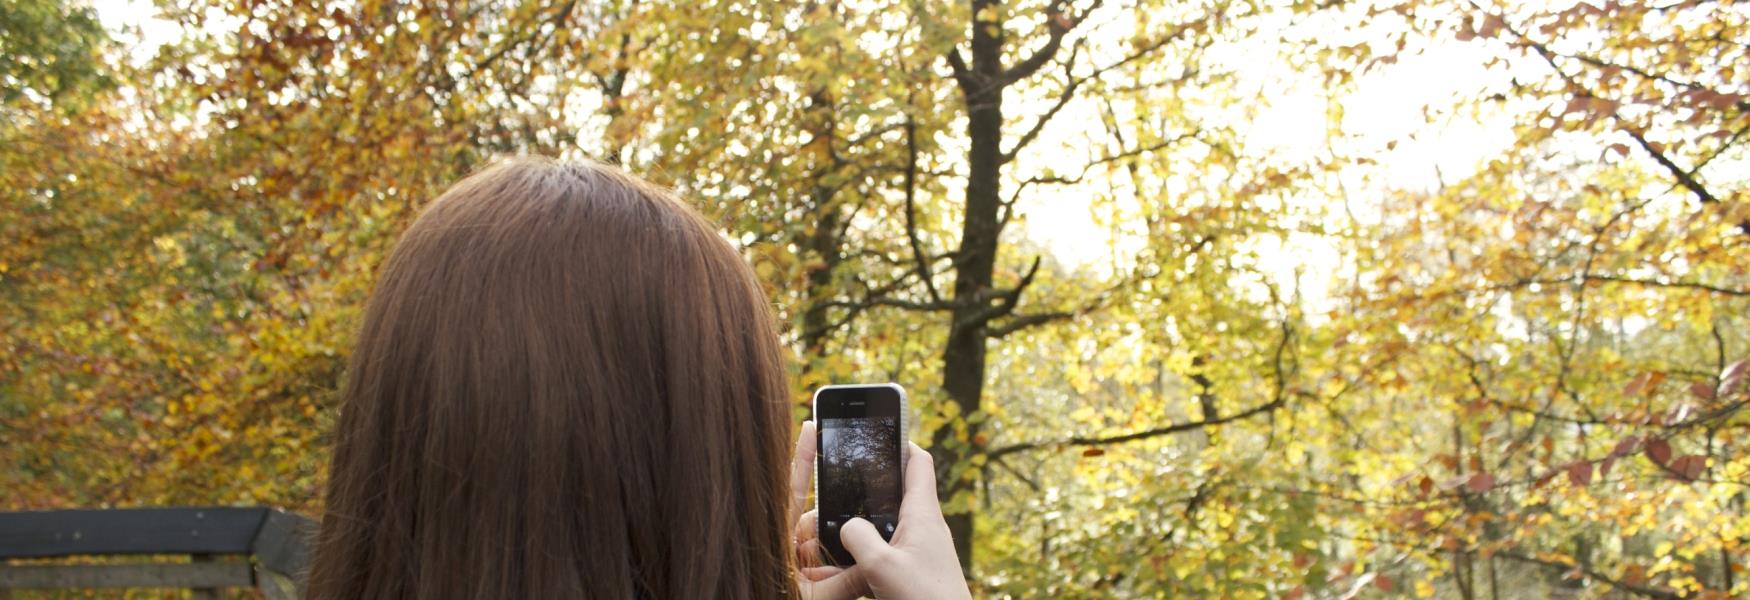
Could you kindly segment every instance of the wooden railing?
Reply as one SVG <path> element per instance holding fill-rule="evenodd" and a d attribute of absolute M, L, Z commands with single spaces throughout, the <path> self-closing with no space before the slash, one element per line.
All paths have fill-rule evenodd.
<path fill-rule="evenodd" d="M 68 510 L 29 512 L 0 512 L 0 599 L 19 589 L 164 588 L 192 589 L 196 598 L 218 598 L 224 588 L 256 587 L 270 600 L 302 598 L 310 548 L 316 527 L 314 521 L 296 514 L 270 508 L 176 508 Z M 15 559 L 128 556 L 189 556 L 189 562 L 126 562 L 118 564 L 74 564 L 66 562 L 18 564 Z"/>

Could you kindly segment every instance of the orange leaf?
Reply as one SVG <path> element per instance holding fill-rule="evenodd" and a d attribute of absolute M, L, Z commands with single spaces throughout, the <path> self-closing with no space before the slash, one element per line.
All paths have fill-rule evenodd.
<path fill-rule="evenodd" d="M 1651 395 L 1656 393 L 1661 384 L 1667 379 L 1666 373 L 1661 371 L 1654 371 L 1649 374 L 1642 391 L 1643 395 Z"/>
<path fill-rule="evenodd" d="M 1467 487 L 1472 491 L 1478 493 L 1486 492 L 1494 486 L 1496 479 L 1492 474 L 1484 473 L 1478 473 L 1471 476 L 1467 482 Z"/>
<path fill-rule="evenodd" d="M 1624 388 L 1622 392 L 1624 396 L 1635 396 L 1639 394 L 1641 390 L 1645 387 L 1649 374 L 1642 373 L 1631 380 Z M 1621 147 L 1621 144 L 1616 145 Z"/>

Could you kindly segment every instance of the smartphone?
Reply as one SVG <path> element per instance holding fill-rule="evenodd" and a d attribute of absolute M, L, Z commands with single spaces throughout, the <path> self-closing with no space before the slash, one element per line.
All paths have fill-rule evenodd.
<path fill-rule="evenodd" d="M 840 542 L 839 529 L 851 519 L 860 517 L 870 522 L 885 539 L 890 541 L 898 525 L 900 503 L 904 493 L 904 467 L 907 456 L 907 397 L 902 387 L 892 383 L 881 384 L 829 385 L 816 390 L 813 409 L 817 433 L 816 497 L 817 503 L 817 536 L 833 564 L 846 567 L 856 563 Z"/>

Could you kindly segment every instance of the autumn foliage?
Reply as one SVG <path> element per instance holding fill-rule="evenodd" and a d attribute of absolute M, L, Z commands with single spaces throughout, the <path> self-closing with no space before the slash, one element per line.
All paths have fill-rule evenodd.
<path fill-rule="evenodd" d="M 524 153 L 609 160 L 675 189 L 721 225 L 766 282 L 793 349 L 798 420 L 810 388 L 826 382 L 898 380 L 913 392 L 917 439 L 939 458 L 942 499 L 982 597 L 1594 597 L 1717 598 L 1750 596 L 1750 436 L 1750 7 L 1735 1 L 1573 2 L 1018 0 L 823 2 L 165 2 L 155 18 L 176 34 L 159 45 L 98 22 L 95 10 L 57 0 L 0 1 L 0 510 L 134 505 L 267 504 L 316 513 L 348 344 L 377 266 L 405 224 L 444 186 L 497 157 Z M 1298 126 L 1311 144 L 1280 141 Z"/>

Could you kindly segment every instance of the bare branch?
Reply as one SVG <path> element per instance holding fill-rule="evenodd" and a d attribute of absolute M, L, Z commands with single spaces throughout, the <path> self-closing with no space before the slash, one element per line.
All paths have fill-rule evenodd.
<path fill-rule="evenodd" d="M 996 294 L 994 298 L 1000 300 L 996 304 L 987 306 L 983 310 L 966 316 L 953 324 L 956 328 L 967 327 L 977 327 L 994 319 L 1012 313 L 1021 295 L 1027 287 L 1031 285 L 1042 263 L 1042 257 L 1036 255 L 1028 270 L 1014 287 Z M 973 302 L 985 302 L 994 297 L 992 295 L 972 299 Z"/>
<path fill-rule="evenodd" d="M 946 56 L 948 62 L 952 70 L 953 76 L 959 86 L 969 92 L 975 89 L 975 76 L 960 53 L 958 47 L 950 49 Z"/>
<path fill-rule="evenodd" d="M 1075 96 L 1076 90 L 1086 78 L 1076 78 L 1070 73 L 1073 69 L 1077 56 L 1084 45 L 1078 42 L 1072 49 L 1065 67 L 1067 81 L 1064 88 L 1053 105 L 1036 119 L 1034 123 L 1008 151 L 1001 153 L 999 161 L 1003 163 L 1011 162 L 1020 151 L 1035 140 L 1047 125 Z"/>
<path fill-rule="evenodd" d="M 1627 127 L 1623 128 L 1637 143 L 1644 150 L 1657 162 L 1674 176 L 1682 186 L 1695 194 L 1704 203 L 1713 203 L 1719 201 L 1701 183 L 1694 178 L 1693 174 L 1676 165 L 1669 157 L 1660 150 L 1656 148 L 1638 131 Z"/>
<path fill-rule="evenodd" d="M 1092 300 L 1073 310 L 1063 311 L 1051 311 L 1040 313 L 1012 313 L 1009 319 L 1001 324 L 986 329 L 985 334 L 988 338 L 999 339 L 1015 332 L 1031 327 L 1073 318 L 1100 310 L 1118 292 L 1133 282 L 1130 278 L 1125 278 L 1114 285 L 1098 293 Z"/>
<path fill-rule="evenodd" d="M 930 261 L 925 255 L 916 226 L 915 203 L 918 151 L 915 138 L 915 122 L 908 113 L 904 124 L 907 158 L 904 176 L 906 229 L 915 264 L 915 269 L 932 301 L 938 303 L 943 300 L 934 284 Z"/>
<path fill-rule="evenodd" d="M 1052 322 L 1070 319 L 1082 313 L 1080 311 L 1074 312 L 1054 311 L 1052 312 L 1014 315 L 1001 325 L 987 330 L 985 335 L 990 338 L 1001 338 L 1020 330 L 1027 328 Z"/>
<path fill-rule="evenodd" d="M 1034 176 L 1020 182 L 1004 204 L 1014 204 L 1028 187 L 1035 185 L 1071 185 L 1081 183 L 1094 167 L 1162 150 L 1187 139 L 1195 139 L 1195 133 L 1186 133 L 1146 146 L 1135 148 L 1093 160 L 1083 165 L 1081 170 L 1076 176 Z"/>
<path fill-rule="evenodd" d="M 1002 154 L 1001 162 L 1011 162 L 1022 149 L 1037 139 L 1044 128 L 1074 97 L 1079 87 L 1086 82 L 1098 79 L 1106 73 L 1138 60 L 1181 38 L 1184 34 L 1193 29 L 1193 25 L 1201 23 L 1202 19 L 1179 25 L 1169 33 L 1115 62 L 1096 68 L 1086 76 L 1077 77 L 1073 75 L 1076 57 L 1084 45 L 1079 43 L 1072 47 L 1071 53 L 1065 65 L 1066 84 L 1053 106 L 1040 116 L 1014 146 Z"/>
<path fill-rule="evenodd" d="M 1688 289 L 1735 297 L 1750 297 L 1750 290 L 1729 288 L 1704 283 L 1684 281 L 1664 281 L 1649 279 L 1639 279 L 1610 275 L 1587 274 L 1579 279 L 1589 282 L 1602 282 L 1640 286 L 1642 287 Z M 1514 289 L 1536 284 L 1546 285 L 1563 284 L 1573 284 L 1575 277 L 1531 279 L 1521 280 L 1508 285 L 1498 286 L 1494 289 Z"/>
<path fill-rule="evenodd" d="M 1270 402 L 1220 418 L 1178 423 L 1131 433 L 1109 436 L 1073 436 L 1062 441 L 1025 442 L 997 448 L 990 451 L 988 455 L 993 458 L 1015 453 L 1050 447 L 1069 446 L 1096 446 L 1123 443 L 1177 433 L 1202 429 L 1242 420 L 1274 411 L 1285 404 L 1285 398 L 1278 398 Z"/>
<path fill-rule="evenodd" d="M 1622 591 L 1644 597 L 1675 600 L 1684 597 L 1672 591 L 1635 585 L 1606 576 L 1596 570 L 1580 564 L 1569 564 L 1536 557 L 1509 550 L 1499 550 L 1493 555 L 1521 562 L 1566 570 L 1579 571 L 1588 577 Z"/>
<path fill-rule="evenodd" d="M 1046 44 L 1027 58 L 1002 73 L 1001 85 L 1005 86 L 1011 83 L 1031 76 L 1049 62 L 1060 48 L 1064 37 L 1070 30 L 1090 13 L 1101 5 L 1101 0 L 1097 0 L 1077 17 L 1072 19 L 1062 14 L 1068 0 L 1055 0 L 1045 9 L 1048 38 Z"/>

